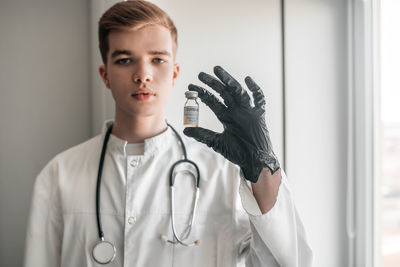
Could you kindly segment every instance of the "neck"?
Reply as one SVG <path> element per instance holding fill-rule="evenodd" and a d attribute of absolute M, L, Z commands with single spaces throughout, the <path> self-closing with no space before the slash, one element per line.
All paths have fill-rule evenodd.
<path fill-rule="evenodd" d="M 121 139 L 125 140 L 129 143 L 143 143 L 145 139 L 153 137 L 163 132 L 167 129 L 167 124 L 165 120 L 163 115 L 157 116 L 139 117 L 141 116 L 126 116 L 119 114 L 116 111 L 115 119 L 112 131 L 112 134 Z"/>

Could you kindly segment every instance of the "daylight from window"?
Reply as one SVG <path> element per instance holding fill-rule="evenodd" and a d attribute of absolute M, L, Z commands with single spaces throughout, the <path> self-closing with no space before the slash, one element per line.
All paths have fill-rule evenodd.
<path fill-rule="evenodd" d="M 380 78 L 381 82 L 380 87 L 380 136 L 378 154 L 381 163 L 379 177 L 380 190 L 377 191 L 378 201 L 377 219 L 379 230 L 378 245 L 380 258 L 378 260 L 380 267 L 400 267 L 400 29 L 400 0 L 381 0 L 380 29 L 380 59 L 381 63 L 380 70 Z"/>

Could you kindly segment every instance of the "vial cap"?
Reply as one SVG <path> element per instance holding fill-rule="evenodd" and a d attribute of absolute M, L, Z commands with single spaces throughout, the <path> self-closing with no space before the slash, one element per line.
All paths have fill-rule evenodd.
<path fill-rule="evenodd" d="M 188 98 L 197 98 L 198 96 L 198 92 L 194 91 L 186 91 L 185 93 L 185 97 Z"/>

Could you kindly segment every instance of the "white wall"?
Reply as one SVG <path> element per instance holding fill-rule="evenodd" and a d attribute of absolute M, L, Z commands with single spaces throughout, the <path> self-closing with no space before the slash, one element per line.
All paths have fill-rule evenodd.
<path fill-rule="evenodd" d="M 285 20 L 286 51 L 287 129 L 286 143 L 287 147 L 287 170 L 295 195 L 297 206 L 305 224 L 315 253 L 315 266 L 334 267 L 347 265 L 347 246 L 345 222 L 346 175 L 347 89 L 347 53 L 346 8 L 348 3 L 344 0 L 287 0 Z"/>
<path fill-rule="evenodd" d="M 90 60 L 90 70 L 91 92 L 92 107 L 91 110 L 92 119 L 91 124 L 91 132 L 93 136 L 99 134 L 103 126 L 104 121 L 114 117 L 114 102 L 110 90 L 107 89 L 101 79 L 98 69 L 102 62 L 101 55 L 99 50 L 98 33 L 98 22 L 102 14 L 115 3 L 120 2 L 117 0 L 88 0 L 90 4 L 90 21 L 89 25 L 90 29 L 90 38 L 89 43 L 91 59 Z"/>
<path fill-rule="evenodd" d="M 90 134 L 90 117 L 88 35 L 88 2 L 80 0 L 21 0 L 17 1 L 3 0 L 0 3 L 0 120 L 1 124 L 0 141 L 0 266 L 17 267 L 22 265 L 27 221 L 33 183 L 37 174 L 54 155 L 88 138 Z"/>
<path fill-rule="evenodd" d="M 285 0 L 285 10 L 286 66 L 285 70 L 286 94 L 286 168 L 291 183 L 296 204 L 309 236 L 310 241 L 315 253 L 315 266 L 333 267 L 344 266 L 347 262 L 347 244 L 345 222 L 346 163 L 347 87 L 347 50 L 346 0 Z M 181 31 L 179 57 L 189 71 L 183 75 L 179 90 L 183 91 L 187 83 L 196 81 L 196 73 L 201 70 L 211 71 L 212 63 L 226 62 L 237 76 L 255 72 L 267 98 L 269 111 L 267 117 L 280 157 L 283 141 L 281 99 L 282 87 L 280 27 L 280 1 L 220 1 L 204 2 L 169 0 L 167 1 L 156 1 L 172 15 Z M 204 124 L 214 129 L 218 124 L 211 113 L 206 113 Z M 179 114 L 183 100 L 172 102 L 176 109 L 170 110 L 170 114 Z"/>
<path fill-rule="evenodd" d="M 166 112 L 167 120 L 179 130 L 183 130 L 183 107 L 185 99 L 184 94 L 189 83 L 202 84 L 197 78 L 198 72 L 203 71 L 212 74 L 212 67 L 220 64 L 244 85 L 244 77 L 249 75 L 262 87 L 267 98 L 267 119 L 276 153 L 281 159 L 283 154 L 282 117 L 282 82 L 280 18 L 279 0 L 262 1 L 258 0 L 245 1 L 209 0 L 198 1 L 176 0 L 155 0 L 154 2 L 167 12 L 174 21 L 178 30 L 178 48 L 177 61 L 181 67 L 181 73 L 178 81 L 170 97 Z M 93 132 L 98 133 L 101 128 L 103 121 L 114 117 L 114 105 L 111 94 L 102 84 L 96 68 L 101 63 L 99 54 L 96 50 L 97 55 L 92 58 L 93 66 L 94 117 Z M 222 126 L 206 105 L 200 104 L 200 126 L 218 131 L 222 131 Z M 92 20 L 92 27 L 96 27 L 98 18 L 113 1 L 100 1 L 92 0 L 92 8 L 96 14 Z M 93 39 L 97 40 L 97 36 L 92 35 Z M 97 48 L 92 44 L 93 49 Z"/>
<path fill-rule="evenodd" d="M 181 75 L 167 108 L 167 118 L 182 129 L 183 115 L 184 93 L 187 89 L 187 84 L 192 83 L 207 87 L 198 80 L 197 75 L 201 71 L 213 74 L 213 66 L 220 65 L 229 72 L 245 87 L 244 79 L 248 74 L 258 83 L 263 90 L 267 101 L 267 120 L 275 150 L 279 158 L 283 159 L 282 112 L 282 79 L 280 13 L 279 0 L 264 1 L 256 0 L 236 0 L 232 1 L 220 0 L 189 1 L 185 0 L 159 0 L 154 2 L 167 11 L 174 20 L 178 29 L 179 46 L 177 60 L 181 65 Z M 200 114 L 200 126 L 222 132 L 222 125 L 208 107 L 202 104 Z"/>

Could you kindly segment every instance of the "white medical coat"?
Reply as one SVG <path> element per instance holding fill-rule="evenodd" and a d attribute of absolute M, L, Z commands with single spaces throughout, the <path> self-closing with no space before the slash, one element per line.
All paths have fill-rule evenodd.
<path fill-rule="evenodd" d="M 291 196 L 287 179 L 282 170 L 282 180 L 275 205 L 268 213 L 262 215 L 248 184 L 244 179 L 239 168 L 206 146 L 182 135 L 189 159 L 197 163 L 201 173 L 200 194 L 194 226 L 188 241 L 199 240 L 199 246 L 186 247 L 163 242 L 159 236 L 164 235 L 172 240 L 169 182 L 169 174 L 172 164 L 183 157 L 181 146 L 172 130 L 168 128 L 164 133 L 144 141 L 144 155 L 126 155 L 127 142 L 111 134 L 107 149 L 103 170 L 100 205 L 102 224 L 105 238 L 116 246 L 116 259 L 107 266 L 191 266 L 195 267 L 258 266 L 306 267 L 312 264 L 312 253 Z M 26 242 L 25 267 L 67 267 L 100 266 L 92 259 L 92 248 L 99 239 L 96 217 L 96 184 L 100 153 L 108 121 L 101 134 L 54 157 L 38 175 L 34 187 Z M 175 181 L 175 218 L 178 235 L 182 234 L 190 218 L 194 189 L 192 176 L 187 172 L 178 172 Z M 184 166 L 183 170 L 190 170 L 191 166 Z"/>

